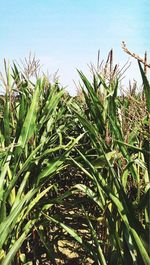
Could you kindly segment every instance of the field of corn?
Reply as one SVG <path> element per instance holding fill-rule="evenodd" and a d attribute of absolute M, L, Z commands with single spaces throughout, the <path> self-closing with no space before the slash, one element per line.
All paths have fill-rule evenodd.
<path fill-rule="evenodd" d="M 136 85 L 131 86 L 124 94 L 119 92 L 121 73 L 113 63 L 111 51 L 105 64 L 98 63 L 97 67 L 91 66 L 92 81 L 89 81 L 83 73 L 79 70 L 80 88 L 76 97 L 71 97 L 60 85 L 57 79 L 51 84 L 44 74 L 39 78 L 35 59 L 24 65 L 23 69 L 14 63 L 11 67 L 5 62 L 5 75 L 1 75 L 1 83 L 6 92 L 0 96 L 0 265 L 25 265 L 48 264 L 53 265 L 70 264 L 127 265 L 150 265 L 149 248 L 149 198 L 150 184 L 149 180 L 150 166 L 149 134 L 150 130 L 149 120 L 150 116 L 150 86 L 141 62 L 137 61 L 143 82 L 143 86 L 140 91 L 136 91 Z"/>

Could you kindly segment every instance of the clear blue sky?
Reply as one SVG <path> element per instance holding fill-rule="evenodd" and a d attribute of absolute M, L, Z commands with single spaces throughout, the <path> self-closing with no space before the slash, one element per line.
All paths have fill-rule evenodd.
<path fill-rule="evenodd" d="M 0 4 L 0 67 L 2 67 L 2 61 L 4 57 L 11 60 L 27 57 L 30 51 L 35 54 L 39 58 L 46 69 L 52 74 L 59 68 L 60 81 L 64 84 L 69 85 L 69 90 L 74 93 L 74 86 L 72 79 L 77 80 L 76 68 L 81 69 L 87 73 L 88 69 L 87 64 L 91 62 L 96 62 L 98 48 L 101 52 L 102 59 L 106 58 L 108 51 L 113 47 L 115 54 L 115 62 L 122 65 L 127 61 L 128 57 L 120 48 L 121 41 L 123 40 L 127 43 L 128 47 L 136 53 L 142 55 L 146 49 L 150 53 L 150 0 L 67 0 L 2 0 Z M 134 64 L 127 74 L 127 79 L 132 72 L 132 78 L 137 79 L 137 69 Z"/>

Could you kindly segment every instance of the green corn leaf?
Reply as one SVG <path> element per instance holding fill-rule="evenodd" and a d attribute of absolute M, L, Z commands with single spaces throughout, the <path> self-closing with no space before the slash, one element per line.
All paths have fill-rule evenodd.
<path fill-rule="evenodd" d="M 24 228 L 24 230 L 22 234 L 17 240 L 14 244 L 10 249 L 6 256 L 2 261 L 1 265 L 10 265 L 13 260 L 13 259 L 17 252 L 20 248 L 22 244 L 26 238 L 29 232 L 33 226 L 36 220 L 30 220 L 26 225 Z"/>
<path fill-rule="evenodd" d="M 130 227 L 129 230 L 129 231 L 134 239 L 134 243 L 137 247 L 139 252 L 140 252 L 142 259 L 145 265 L 146 265 L 150 264 L 150 258 L 148 254 L 148 252 L 145 247 L 142 240 L 141 239 L 135 229 L 134 229 Z"/>
<path fill-rule="evenodd" d="M 44 179 L 49 176 L 53 176 L 51 175 L 55 172 L 56 173 L 59 169 L 60 171 L 60 169 L 64 162 L 68 157 L 71 150 L 78 142 L 83 136 L 85 134 L 83 134 L 79 135 L 76 139 L 73 139 L 71 140 L 69 145 L 68 146 L 68 150 L 63 153 L 65 154 L 63 154 L 58 158 L 56 158 L 52 160 L 48 164 L 41 172 L 37 177 L 37 186 L 40 182 L 40 181 Z"/>
<path fill-rule="evenodd" d="M 85 193 L 83 194 L 85 194 L 98 205 L 99 205 L 99 206 L 103 211 L 104 209 L 104 198 L 102 198 L 102 202 L 101 203 L 101 198 L 98 197 L 96 193 L 91 190 L 90 188 L 85 185 L 81 184 L 77 184 L 71 189 L 73 189 L 72 193 L 74 193 L 74 188 L 79 190 L 83 192 Z"/>
<path fill-rule="evenodd" d="M 75 230 L 71 228 L 59 221 L 50 216 L 49 216 L 44 213 L 42 214 L 50 221 L 52 221 L 59 225 L 76 240 L 81 244 L 83 243 L 81 242 L 83 242 L 81 237 L 77 234 Z"/>
<path fill-rule="evenodd" d="M 10 96 L 7 91 L 5 97 L 4 113 L 3 119 L 4 129 L 4 134 L 5 144 L 7 147 L 10 143 L 10 103 L 9 96 Z"/>
<path fill-rule="evenodd" d="M 36 128 L 36 121 L 39 104 L 38 106 L 40 94 L 40 92 L 42 88 L 42 84 L 41 81 L 37 81 L 36 87 L 34 92 L 32 101 L 29 109 L 26 116 L 21 132 L 18 140 L 19 148 L 21 147 L 23 149 L 28 140 L 32 137 L 34 133 Z"/>
<path fill-rule="evenodd" d="M 87 220 L 91 231 L 92 237 L 92 238 L 94 241 L 97 248 L 97 257 L 98 255 L 97 259 L 97 263 L 100 265 L 107 265 L 106 259 L 105 258 L 101 247 L 98 240 L 95 229 L 94 229 L 89 217 L 85 212 Z"/>
<path fill-rule="evenodd" d="M 4 243 L 8 237 L 11 233 L 11 232 L 16 224 L 16 222 L 27 200 L 31 200 L 36 191 L 34 190 L 30 190 L 25 196 L 13 210 L 5 219 L 0 225 L 0 249 L 1 249 Z"/>
<path fill-rule="evenodd" d="M 145 74 L 144 73 L 143 69 L 140 62 L 138 61 L 139 66 L 143 82 L 143 87 L 145 95 L 146 102 L 148 111 L 150 114 L 150 85 Z"/>

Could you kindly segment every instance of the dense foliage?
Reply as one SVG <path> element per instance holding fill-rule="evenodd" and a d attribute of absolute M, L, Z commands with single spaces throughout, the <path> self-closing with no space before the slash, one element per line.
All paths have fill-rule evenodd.
<path fill-rule="evenodd" d="M 95 264 L 103 265 L 110 264 L 121 265 L 125 264 L 148 265 L 150 261 L 148 249 L 149 215 L 148 209 L 149 187 L 149 163 L 150 159 L 149 138 L 150 85 L 139 62 L 139 67 L 143 80 L 143 91 L 137 93 L 134 89 L 124 95 L 118 96 L 119 82 L 116 67 L 113 69 L 110 52 L 107 63 L 109 63 L 109 75 L 107 75 L 106 67 L 101 71 L 92 69 L 93 82 L 89 81 L 83 73 L 79 72 L 82 83 L 80 93 L 74 98 L 70 97 L 60 85 L 57 80 L 52 85 L 45 76 L 33 81 L 29 74 L 20 70 L 14 63 L 12 69 L 5 64 L 6 79 L 3 77 L 3 85 L 7 91 L 0 98 L 0 261 L 2 265 L 19 264 Z"/>

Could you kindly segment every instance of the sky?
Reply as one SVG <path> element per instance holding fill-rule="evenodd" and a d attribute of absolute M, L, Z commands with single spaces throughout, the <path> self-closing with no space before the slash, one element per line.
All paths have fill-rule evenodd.
<path fill-rule="evenodd" d="M 120 67 L 124 65 L 130 57 L 121 50 L 121 42 L 125 41 L 129 49 L 143 57 L 144 51 L 150 52 L 150 0 L 92 0 L 0 0 L 0 70 L 2 69 L 3 59 L 16 60 L 18 61 L 28 56 L 30 52 L 40 59 L 43 71 L 47 71 L 52 75 L 59 69 L 58 74 L 62 85 L 67 86 L 71 94 L 75 93 L 75 86 L 73 80 L 78 83 L 78 79 L 77 69 L 82 70 L 85 74 L 89 74 L 88 63 L 96 63 L 98 49 L 101 54 L 101 59 L 106 59 L 108 52 L 112 47 L 114 51 L 115 63 L 119 63 Z M 126 83 L 130 78 L 132 82 L 136 78 L 140 83 L 139 72 L 136 61 L 132 60 L 132 64 L 126 73 Z"/>

